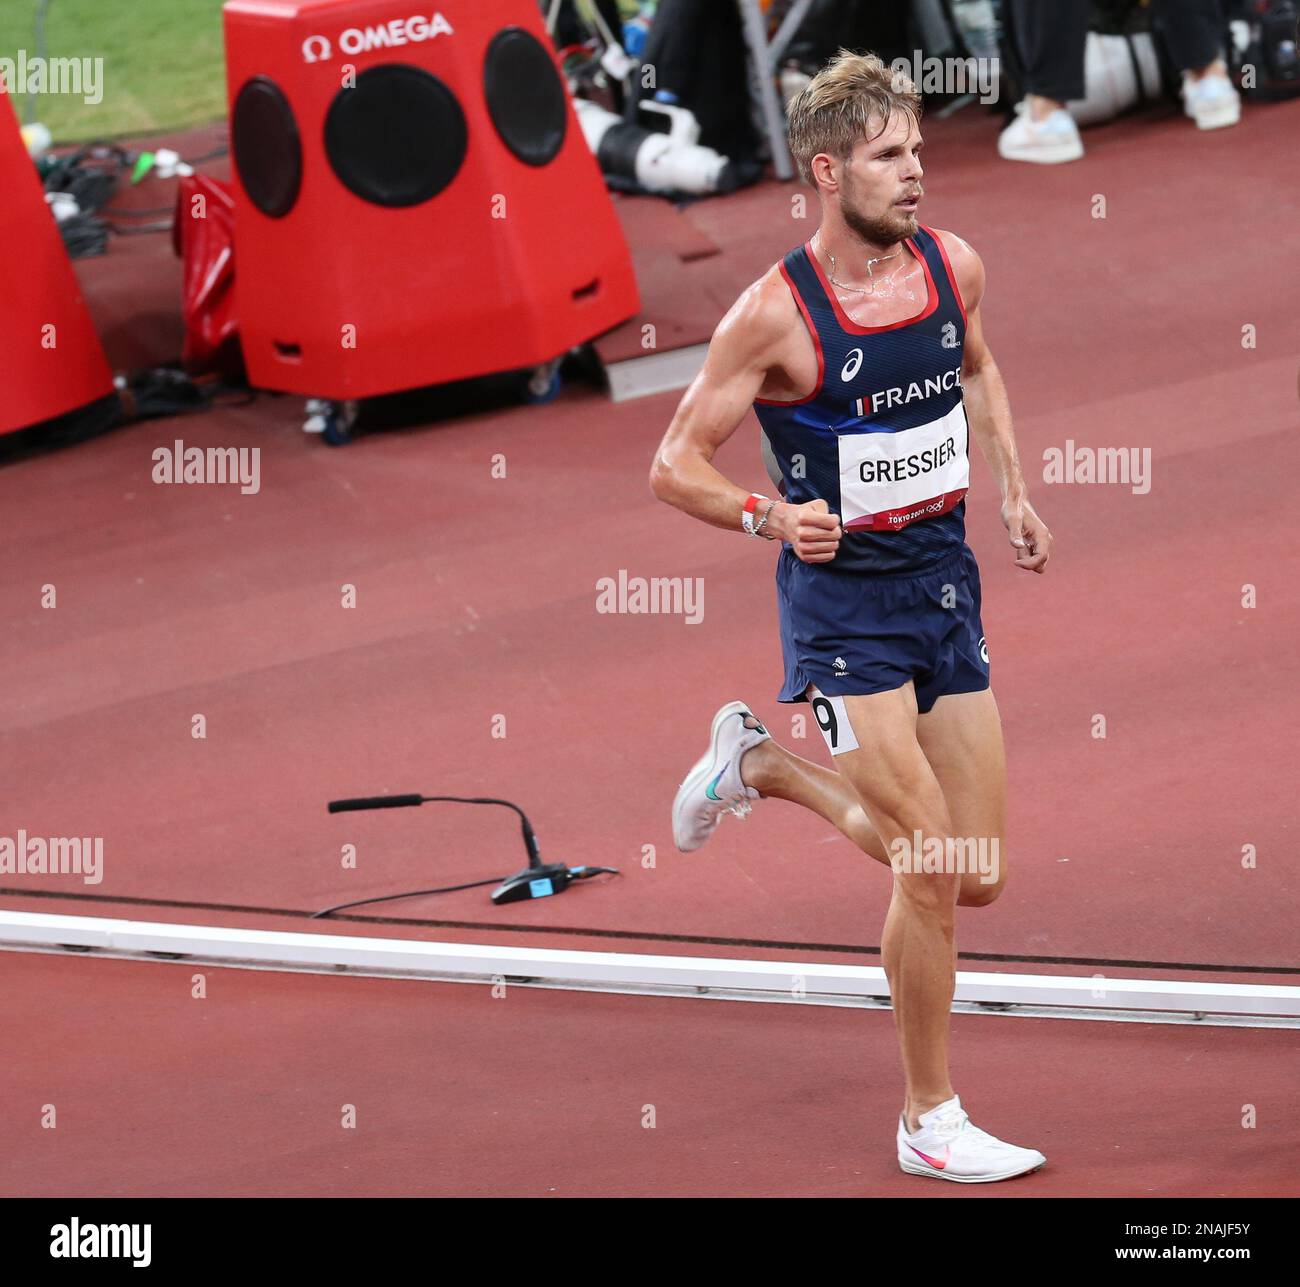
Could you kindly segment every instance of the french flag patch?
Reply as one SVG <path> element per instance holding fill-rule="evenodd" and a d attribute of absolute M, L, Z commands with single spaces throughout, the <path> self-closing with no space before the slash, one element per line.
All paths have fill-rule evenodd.
<path fill-rule="evenodd" d="M 867 407 L 868 400 L 860 398 L 853 401 L 853 408 L 855 415 L 861 418 L 865 418 L 869 413 Z"/>

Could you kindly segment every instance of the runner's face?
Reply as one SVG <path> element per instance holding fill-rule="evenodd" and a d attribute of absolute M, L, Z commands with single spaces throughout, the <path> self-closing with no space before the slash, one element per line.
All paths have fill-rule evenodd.
<path fill-rule="evenodd" d="M 914 235 L 917 230 L 917 203 L 923 191 L 921 181 L 923 174 L 919 153 L 923 144 L 918 126 L 908 113 L 893 114 L 886 129 L 877 139 L 860 141 L 842 172 L 840 195 L 840 210 L 847 226 L 865 240 L 875 245 L 892 245 Z"/>

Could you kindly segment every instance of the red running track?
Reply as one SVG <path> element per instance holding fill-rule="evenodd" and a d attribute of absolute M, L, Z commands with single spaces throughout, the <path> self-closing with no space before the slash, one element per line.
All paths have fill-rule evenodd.
<path fill-rule="evenodd" d="M 622 867 L 624 877 L 499 913 L 481 890 L 389 907 L 411 933 L 632 950 L 875 957 L 889 881 L 821 822 L 772 803 L 687 861 L 672 854 L 666 807 L 719 702 L 744 695 L 788 741 L 793 713 L 771 701 L 780 680 L 769 550 L 671 514 L 648 496 L 645 472 L 676 395 L 618 406 L 576 389 L 551 406 L 478 415 L 333 451 L 301 436 L 299 404 L 272 398 L 199 418 L 147 424 L 0 471 L 9 556 L 0 567 L 0 664 L 15 681 L 0 694 L 0 751 L 11 770 L 9 830 L 105 837 L 104 883 L 5 878 L 0 906 L 254 924 L 351 898 L 504 873 L 520 863 L 509 821 L 467 809 L 327 817 L 328 797 L 377 792 L 504 793 L 530 809 L 548 857 Z M 1271 140 L 1294 134 L 1300 102 L 1248 113 L 1240 129 L 1200 137 L 1176 117 L 1137 119 L 1091 135 L 1088 160 L 1059 170 L 1000 165 L 987 118 L 930 123 L 928 223 L 967 235 L 989 267 L 986 331 L 1008 381 L 1027 467 L 1068 442 L 1151 451 L 1152 488 L 1034 485 L 1060 550 L 1046 579 L 1011 569 L 991 484 L 977 463 L 967 523 L 984 571 L 985 614 L 1013 781 L 1009 893 L 959 921 L 962 963 L 1293 983 L 1300 970 L 1293 783 L 1300 549 L 1294 539 L 1299 322 L 1282 268 L 1300 257 L 1300 224 L 1272 218 L 1231 254 L 1216 253 L 1226 223 L 1209 190 L 1250 190 L 1257 211 L 1294 208 L 1300 183 Z M 469 1016 L 477 991 L 428 985 L 223 974 L 221 1005 L 169 1010 L 164 967 L 3 956 L 5 1004 L 27 1104 L 53 1083 L 72 1109 L 57 1137 L 20 1135 L 7 1164 L 28 1188 L 129 1183 L 216 1192 L 225 1180 L 347 1186 L 347 1157 L 315 1123 L 346 1093 L 377 1106 L 348 1191 L 424 1185 L 543 1192 L 552 1168 L 589 1183 L 714 1192 L 762 1184 L 786 1192 L 833 1157 L 833 1182 L 883 1192 L 900 1078 L 887 1014 L 546 994 Z M 1055 1164 L 1032 1184 L 1093 1193 L 1100 1182 L 1170 1191 L 1276 1191 L 1297 1139 L 1240 1131 L 1241 1105 L 1267 1101 L 1269 1131 L 1296 1117 L 1274 1078 L 1294 1065 L 1293 1034 L 958 1018 L 962 1092 L 987 1128 L 1044 1143 Z M 774 185 L 695 208 L 704 234 L 769 260 L 812 230 L 790 220 L 789 189 Z M 152 451 L 175 441 L 262 448 L 260 493 L 152 485 Z M 546 1120 L 493 1096 L 512 1126 L 494 1153 L 445 1124 L 483 1104 L 477 1077 L 503 1090 L 585 1075 L 587 1099 Z M 619 574 L 704 578 L 704 620 L 597 613 L 596 583 Z M 677 1110 L 620 1155 L 610 1143 L 654 1092 Z M 724 471 L 753 486 L 763 479 L 751 424 L 720 455 Z M 263 1170 L 220 1120 L 241 1111 L 268 1131 Z M 357 870 L 339 867 L 345 843 L 358 846 Z M 357 609 L 340 608 L 342 586 L 357 586 Z M 442 1098 L 420 1093 L 440 1065 Z"/>
<path fill-rule="evenodd" d="M 0 1191 L 41 1195 L 461 1195 L 1182 1196 L 1300 1195 L 1296 1169 L 1278 1161 L 1293 1153 L 1300 1098 L 1294 1071 L 1300 1033 L 956 1015 L 952 1032 L 955 1082 L 977 1125 L 1047 1153 L 1049 1165 L 1032 1176 L 1001 1184 L 960 1186 L 901 1174 L 893 1157 L 899 1076 L 891 1014 L 826 1007 L 569 993 L 513 988 L 496 1000 L 485 986 L 205 969 L 206 999 L 193 999 L 191 966 L 26 955 L 5 955 L 0 1024 L 6 1035 L 6 1112 L 0 1122 Z M 47 1103 L 58 1112 L 54 1131 L 40 1126 Z M 1242 1128 L 1246 1104 L 1255 1106 L 1256 1128 Z M 346 1104 L 354 1107 L 356 1129 L 342 1127 Z"/>

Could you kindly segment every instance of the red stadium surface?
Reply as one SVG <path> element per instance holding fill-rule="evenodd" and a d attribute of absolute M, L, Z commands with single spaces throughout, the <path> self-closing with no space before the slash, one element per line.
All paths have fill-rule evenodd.
<path fill-rule="evenodd" d="M 845 960 L 876 965 L 889 879 L 825 823 L 771 802 L 687 859 L 673 851 L 667 807 L 720 702 L 743 696 L 788 743 L 799 707 L 782 708 L 770 548 L 692 523 L 652 500 L 645 475 L 677 394 L 616 405 L 576 386 L 548 407 L 498 409 L 329 449 L 302 434 L 300 401 L 267 397 L 190 419 L 149 422 L 0 471 L 7 535 L 0 733 L 10 776 L 10 832 L 104 836 L 104 880 L 3 877 L 0 908 L 303 930 L 305 914 L 334 902 L 506 874 L 523 861 L 508 815 L 451 806 L 329 817 L 328 798 L 394 792 L 506 795 L 529 810 L 548 859 L 621 868 L 555 899 L 494 908 L 483 889 L 366 909 L 366 933 L 621 951 Z M 1300 552 L 1293 537 L 1300 318 L 1284 267 L 1300 260 L 1297 176 L 1276 149 L 1300 122 L 1295 103 L 1248 111 L 1239 128 L 1201 136 L 1170 109 L 1089 133 L 1087 160 L 1057 169 L 999 163 L 991 117 L 928 122 L 926 223 L 965 235 L 988 266 L 985 330 L 1008 385 L 1033 497 L 1058 538 L 1050 575 L 1028 578 L 1012 568 L 991 481 L 978 463 L 967 509 L 1012 779 L 1011 884 L 996 905 L 959 914 L 959 967 L 1297 983 L 1294 799 Z M 890 1016 L 881 1012 L 515 990 L 504 1001 L 466 985 L 209 970 L 208 999 L 194 1001 L 185 967 L 0 953 L 11 1106 L 0 1140 L 4 1193 L 954 1193 L 898 1174 L 891 1151 L 902 1083 Z M 1296 1194 L 1297 1032 L 956 1016 L 953 1079 L 977 1123 L 1049 1154 L 1045 1171 L 983 1194 Z M 816 226 L 790 217 L 792 188 L 770 184 L 666 218 L 663 204 L 619 201 L 636 250 L 648 318 L 687 318 L 670 342 L 697 343 L 746 281 Z M 113 362 L 162 360 L 180 340 L 156 293 L 130 316 L 129 290 L 158 266 L 150 293 L 173 272 L 163 238 L 127 238 L 80 274 Z M 151 452 L 175 441 L 261 448 L 261 490 L 153 485 Z M 704 619 L 597 613 L 597 580 L 620 575 L 704 578 Z M 1070 444 L 1150 450 L 1150 489 L 1038 482 L 1045 450 Z M 723 472 L 757 486 L 763 476 L 752 422 L 720 454 Z M 1215 193 L 1249 189 L 1250 203 L 1226 220 Z M 58 1132 L 40 1130 L 42 1104 L 58 1105 Z M 346 1103 L 359 1106 L 355 1133 L 337 1124 Z M 811 728 L 802 753 L 824 756 Z"/>
<path fill-rule="evenodd" d="M 1294 1032 L 957 1016 L 953 1028 L 953 1076 L 976 1120 L 1012 1140 L 1033 1141 L 1050 1159 L 1042 1172 L 1006 1184 L 955 1186 L 900 1174 L 893 1158 L 899 1071 L 891 1014 L 846 1009 L 509 989 L 495 1000 L 489 987 L 205 969 L 207 999 L 193 1000 L 190 967 L 10 954 L 0 1013 L 6 1031 L 22 1034 L 9 1051 L 9 1113 L 0 1129 L 0 1186 L 7 1193 L 62 1195 L 597 1195 L 1048 1196 L 1238 1196 L 1300 1194 L 1300 1180 L 1277 1159 L 1293 1148 L 1299 1094 L 1293 1072 Z M 57 1130 L 39 1128 L 46 1103 L 58 1109 Z M 1241 1127 L 1246 1102 L 1256 1106 L 1258 1127 Z M 1195 1146 L 1174 1133 L 1195 1122 Z M 355 1130 L 342 1125 L 346 1105 L 354 1109 Z"/>

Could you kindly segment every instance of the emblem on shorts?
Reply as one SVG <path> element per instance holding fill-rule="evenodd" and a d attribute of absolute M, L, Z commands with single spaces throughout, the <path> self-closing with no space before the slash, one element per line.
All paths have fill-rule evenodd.
<path fill-rule="evenodd" d="M 989 663 L 989 655 L 985 637 L 982 636 L 979 641 L 979 650 L 981 658 L 986 665 Z"/>
<path fill-rule="evenodd" d="M 832 663 L 835 670 L 841 673 L 847 671 L 847 663 L 843 658 L 837 656 Z"/>

